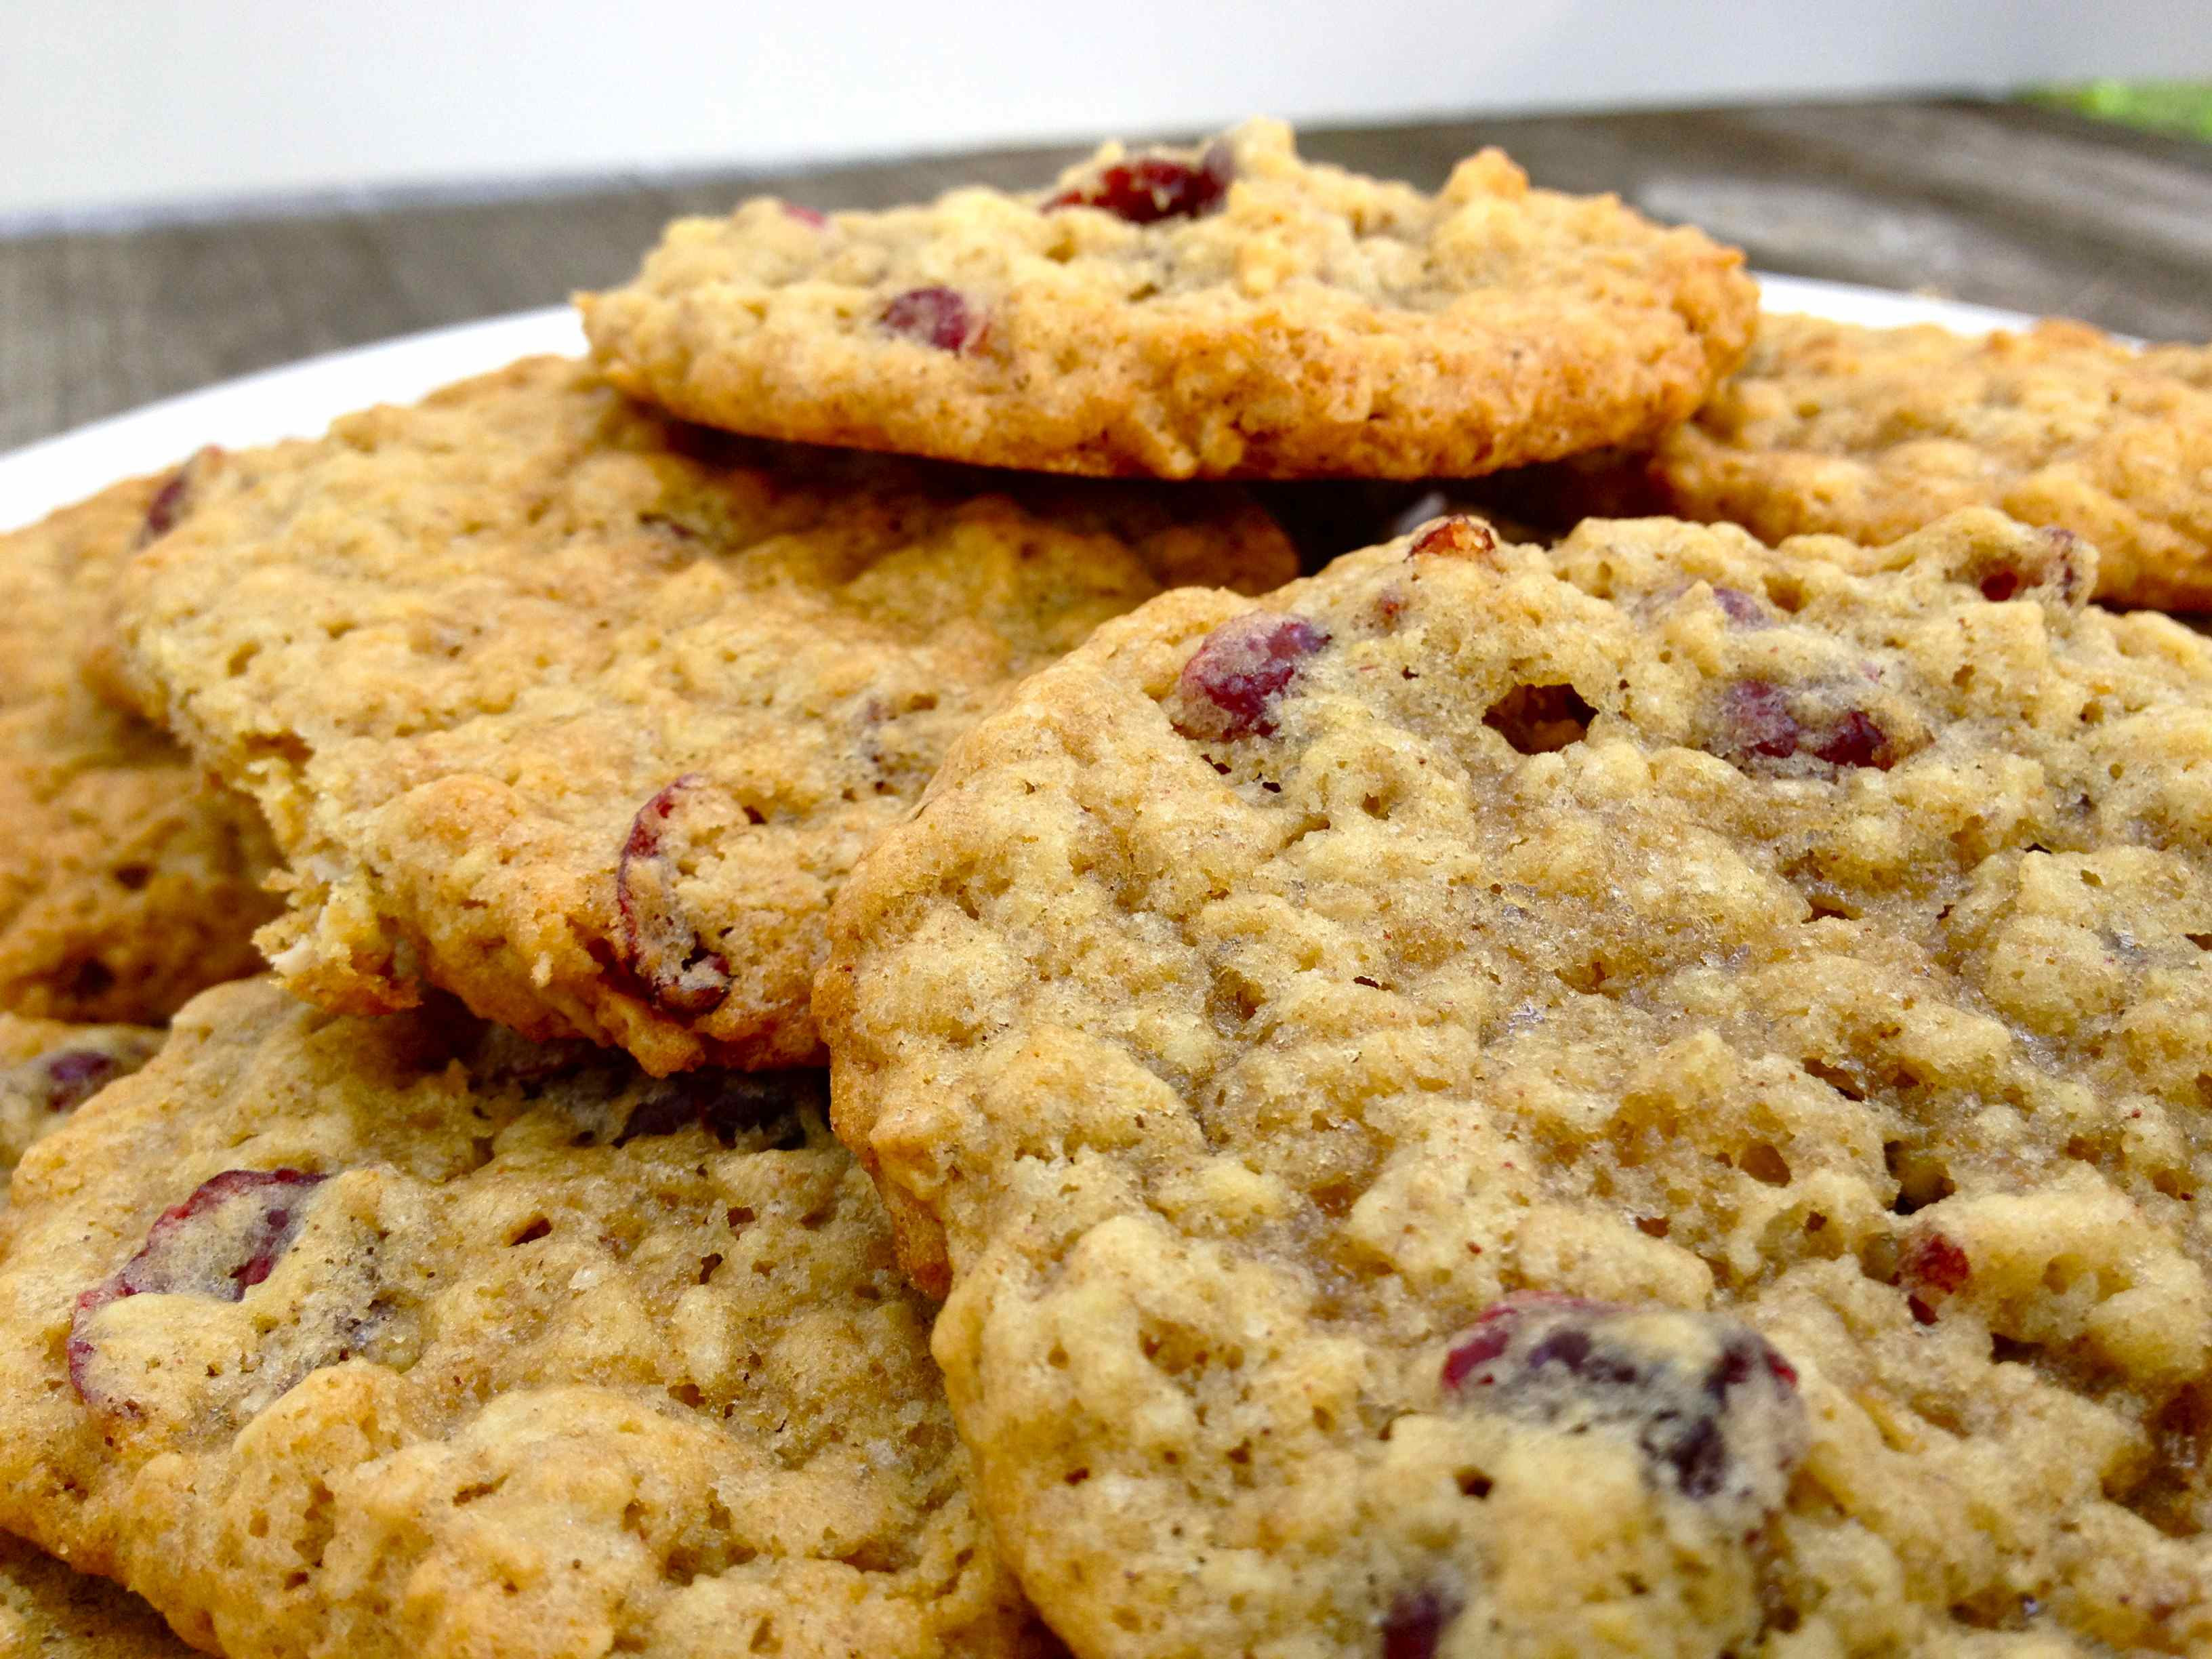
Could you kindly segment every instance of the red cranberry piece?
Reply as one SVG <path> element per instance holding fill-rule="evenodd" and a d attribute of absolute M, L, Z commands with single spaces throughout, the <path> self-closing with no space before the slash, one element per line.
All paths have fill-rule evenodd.
<path fill-rule="evenodd" d="M 702 781 L 699 774 L 685 774 L 655 793 L 636 814 L 617 866 L 616 893 L 624 960 L 662 1007 L 690 1018 L 711 1012 L 726 998 L 732 981 L 726 961 L 702 940 L 675 893 L 678 869 L 662 850 L 669 820 L 685 793 Z"/>
<path fill-rule="evenodd" d="M 1468 515 L 1456 514 L 1429 523 L 1414 536 L 1408 550 L 1408 556 L 1438 555 L 1462 556 L 1479 556 L 1495 552 L 1496 537 L 1488 525 Z"/>
<path fill-rule="evenodd" d="M 895 296 L 885 307 L 880 320 L 891 332 L 949 352 L 966 352 L 980 347 L 986 334 L 986 322 L 959 292 L 942 285 L 914 289 Z"/>
<path fill-rule="evenodd" d="M 1600 1314 L 1615 1311 L 1618 1305 L 1543 1291 L 1522 1291 L 1510 1295 L 1479 1315 L 1470 1333 L 1448 1352 L 1442 1371 L 1445 1387 L 1456 1390 L 1470 1383 L 1486 1385 L 1496 1381 L 1493 1375 L 1480 1371 L 1508 1350 L 1530 1314 L 1564 1310 Z"/>
<path fill-rule="evenodd" d="M 1793 714 L 1782 690 L 1763 680 L 1742 680 L 1729 686 L 1723 696 L 1723 711 L 1730 754 L 1740 761 L 1754 757 L 1784 761 L 1802 752 L 1833 766 L 1888 769 L 1894 763 L 1894 752 L 1884 728 L 1861 710 L 1850 710 L 1825 726 L 1810 725 Z"/>
<path fill-rule="evenodd" d="M 47 1109 L 58 1113 L 70 1110 L 131 1068 L 118 1055 L 93 1048 L 67 1049 L 46 1057 L 43 1062 L 47 1078 Z"/>
<path fill-rule="evenodd" d="M 1908 1308 L 1916 1322 L 1923 1325 L 1934 1324 L 1937 1317 L 1936 1306 L 1942 1298 L 1962 1289 L 1972 1279 L 1972 1261 L 1963 1248 L 1942 1233 L 1931 1232 L 1920 1237 L 1908 1249 L 1900 1267 L 1900 1278 L 1913 1289 L 1908 1298 Z"/>
<path fill-rule="evenodd" d="M 827 215 L 820 210 L 799 204 L 784 203 L 781 210 L 787 217 L 817 229 L 826 227 L 829 222 Z"/>
<path fill-rule="evenodd" d="M 1807 1432 L 1794 1370 L 1754 1329 L 1725 1316 L 1623 1307 L 1561 1297 L 1522 1297 L 1489 1309 L 1445 1358 L 1442 1379 L 1453 1397 L 1571 1431 L 1606 1429 L 1632 1438 L 1655 1481 L 1685 1496 L 1755 1515 L 1778 1505 L 1790 1471 L 1804 1451 Z"/>
<path fill-rule="evenodd" d="M 1853 709 L 1844 715 L 1811 749 L 1816 758 L 1838 767 L 1867 768 L 1887 770 L 1893 764 L 1894 756 L 1882 726 L 1863 713 Z"/>
<path fill-rule="evenodd" d="M 1226 738 L 1271 734 L 1276 728 L 1271 714 L 1273 700 L 1291 681 L 1304 660 L 1329 642 L 1329 635 L 1303 618 L 1255 610 L 1231 620 L 1209 635 L 1186 664 L 1177 683 L 1189 720 L 1177 721 L 1186 735 Z"/>
<path fill-rule="evenodd" d="M 1197 217 L 1218 208 L 1234 176 L 1234 156 L 1225 143 L 1211 145 L 1195 166 L 1167 156 L 1144 156 L 1106 166 L 1090 183 L 1062 191 L 1044 204 L 1045 211 L 1078 205 L 1100 209 L 1129 222 L 1146 225 L 1172 218 Z"/>
<path fill-rule="evenodd" d="M 2000 603 L 2010 599 L 2023 584 L 2020 572 L 2008 568 L 2001 568 L 1985 574 L 1978 582 L 1979 590 L 1985 599 Z"/>
<path fill-rule="evenodd" d="M 1425 1586 L 1398 1595 L 1382 1624 L 1382 1659 L 1434 1659 L 1442 1634 L 1462 1609 L 1458 1597 L 1439 1586 Z"/>
<path fill-rule="evenodd" d="M 1786 758 L 1796 753 L 1804 731 L 1790 712 L 1779 689 L 1763 680 L 1744 680 L 1729 686 L 1723 702 L 1736 747 L 1746 753 L 1773 758 Z"/>
<path fill-rule="evenodd" d="M 146 507 L 137 543 L 141 548 L 173 531 L 183 515 L 196 476 L 218 459 L 223 452 L 216 446 L 204 446 L 167 477 L 157 489 Z"/>
<path fill-rule="evenodd" d="M 229 1302 L 242 1300 L 246 1290 L 264 1281 L 298 1231 L 303 1194 L 326 1177 L 286 1168 L 271 1170 L 233 1170 L 216 1175 L 155 1220 L 139 1251 L 108 1279 L 78 1296 L 66 1350 L 70 1376 L 81 1398 L 95 1406 L 104 1404 L 103 1394 L 90 1381 L 90 1370 L 98 1351 L 88 1328 L 100 1310 L 116 1301 L 142 1293 L 184 1294 Z"/>
<path fill-rule="evenodd" d="M 1716 585 L 1711 590 L 1714 599 L 1731 623 L 1740 626 L 1760 626 L 1768 621 L 1767 610 L 1759 599 L 1744 591 L 1730 586 Z"/>

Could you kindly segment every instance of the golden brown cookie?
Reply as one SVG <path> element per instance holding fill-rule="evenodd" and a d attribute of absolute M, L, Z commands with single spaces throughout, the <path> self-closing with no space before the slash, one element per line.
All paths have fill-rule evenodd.
<path fill-rule="evenodd" d="M 1282 124 L 1255 120 L 1200 149 L 1128 152 L 1109 144 L 1044 191 L 956 191 L 928 206 L 830 215 L 763 198 L 726 218 L 678 221 L 629 286 L 580 299 L 596 356 L 617 383 L 690 419 L 765 436 L 1072 473 L 1260 477 L 1459 476 L 1650 438 L 1688 415 L 1742 354 L 1757 304 L 1740 256 L 1691 229 L 1662 229 L 1607 198 L 1531 191 L 1522 171 L 1494 149 L 1462 161 L 1438 196 L 1300 160 Z"/>
<path fill-rule="evenodd" d="M 9 1659 L 183 1659 L 187 1651 L 149 1608 L 112 1583 L 79 1574 L 18 1539 L 0 1533 L 0 1655 Z M 143 1028 L 82 1026 L 0 1013 L 0 1178 L 12 1169 L 28 1144 L 64 1124 L 73 1109 L 106 1085 L 139 1068 L 158 1048 L 163 1034 Z M 5 1180 L 0 1180 L 0 1206 L 5 1203 Z"/>
<path fill-rule="evenodd" d="M 862 846 L 908 809 L 950 741 L 1012 682 L 1166 586 L 1193 581 L 1266 588 L 1294 568 L 1286 538 L 1241 492 L 1013 478 L 738 441 L 671 423 L 568 362 L 542 358 L 446 390 L 417 407 L 362 413 L 152 547 L 132 570 L 125 665 L 141 696 L 221 777 L 260 802 L 289 865 L 291 910 L 262 940 L 294 989 L 329 1006 L 368 1012 L 412 1006 L 428 981 L 532 1036 L 580 1036 L 626 1047 L 657 1073 L 698 1064 L 788 1065 L 818 1052 L 806 1005 L 829 896 Z"/>
<path fill-rule="evenodd" d="M 238 463 L 209 451 L 177 473 L 128 482 L 0 539 L 0 1010 L 82 1021 L 159 1021 L 200 988 L 258 969 L 250 935 L 276 908 L 259 886 L 272 858 L 265 832 L 251 805 L 208 786 L 184 754 L 158 729 L 115 707 L 87 682 L 85 668 L 111 626 L 119 569 L 137 550 L 172 529 L 226 483 Z"/>
<path fill-rule="evenodd" d="M 129 1025 L 87 1025 L 0 1013 L 0 1176 L 4 1176 L 31 1144 L 64 1122 L 70 1112 L 108 1084 L 140 1068 L 160 1047 L 164 1034 L 157 1029 Z"/>
<path fill-rule="evenodd" d="M 1656 509 L 1743 525 L 1764 538 L 1827 532 L 1872 544 L 1892 540 L 1961 507 L 1994 506 L 2026 522 L 2059 526 L 2094 541 L 2100 553 L 2100 596 L 2116 603 L 2191 611 L 2212 610 L 2212 347 L 2175 345 L 2137 350 L 2078 323 L 2045 322 L 2027 331 L 1969 337 L 1930 325 L 1875 331 L 1799 315 L 1763 317 L 1751 356 L 1692 422 L 1667 435 L 1646 469 Z"/>
<path fill-rule="evenodd" d="M 866 1655 L 906 1659 L 1029 1653 L 1041 1639 L 963 1492 L 964 1462 L 927 1349 L 931 1309 L 903 1285 L 871 1184 L 828 1133 L 822 1074 L 696 1073 L 656 1083 L 622 1056 L 575 1044 L 541 1048 L 437 1004 L 375 1020 L 323 1013 L 258 980 L 213 990 L 179 1013 L 162 1054 L 32 1149 L 17 1171 L 0 1293 L 0 1522 L 141 1592 L 193 1640 L 238 1659 L 299 1656 Z"/>
<path fill-rule="evenodd" d="M 915 817 L 878 842 L 840 894 L 818 993 L 841 1133 L 873 1164 L 923 1281 L 951 1287 L 933 1340 L 988 1514 L 1027 1593 L 1081 1656 L 1632 1654 L 2203 1653 L 2212 1650 L 2212 1248 L 2202 1221 L 2212 1155 L 2212 645 L 2160 616 L 2084 608 L 2096 571 L 2086 544 L 1978 511 L 1878 550 L 1655 520 L 1586 523 L 1555 550 L 1508 545 L 1475 519 L 1445 519 L 1260 600 L 1178 592 L 1109 625 L 957 743 Z"/>

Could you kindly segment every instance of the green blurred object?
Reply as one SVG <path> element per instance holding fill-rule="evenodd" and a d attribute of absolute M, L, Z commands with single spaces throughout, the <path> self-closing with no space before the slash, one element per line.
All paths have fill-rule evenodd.
<path fill-rule="evenodd" d="M 2036 88 L 2024 94 L 2028 101 L 2132 126 L 2212 142 L 2212 82 L 2166 81 L 2130 82 L 2106 79 L 2078 86 Z"/>

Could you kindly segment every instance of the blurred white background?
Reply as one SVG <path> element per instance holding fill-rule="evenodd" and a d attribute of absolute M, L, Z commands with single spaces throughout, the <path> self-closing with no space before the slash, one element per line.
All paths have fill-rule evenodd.
<path fill-rule="evenodd" d="M 2033 81 L 2212 72 L 2212 8 L 2203 0 L 1778 0 L 1739 7 L 1658 0 L 1255 0 L 1207 6 L 1184 0 L 1102 0 L 1061 9 L 1004 0 L 860 0 L 767 6 L 728 0 L 539 0 L 532 5 L 453 0 L 0 0 L 0 227 L 114 210 L 236 204 L 240 198 L 389 185 L 463 184 L 670 167 L 875 156 L 985 143 L 1196 129 L 1260 110 L 1310 120 L 1369 121 L 1480 111 L 1498 112 L 1911 89 L 1996 90 Z"/>

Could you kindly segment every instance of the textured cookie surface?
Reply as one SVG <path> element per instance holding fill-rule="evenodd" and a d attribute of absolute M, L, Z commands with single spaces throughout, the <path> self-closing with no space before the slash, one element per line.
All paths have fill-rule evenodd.
<path fill-rule="evenodd" d="M 2212 348 L 2175 345 L 2136 351 L 2081 325 L 2056 322 L 1979 339 L 1929 326 L 1875 331 L 1795 315 L 1764 317 L 1750 358 L 1692 422 L 1666 437 L 1649 468 L 1660 507 L 1687 516 L 1741 523 L 1768 540 L 1803 532 L 1838 533 L 1869 544 L 1888 542 L 1961 507 L 1994 506 L 2027 523 L 2058 525 L 2094 540 L 2100 552 L 2100 595 L 2119 603 L 2199 611 L 2212 609 Z"/>
<path fill-rule="evenodd" d="M 1499 544 L 1474 520 L 1447 520 L 1267 598 L 1172 594 L 1108 627 L 957 744 L 917 817 L 874 848 L 841 895 L 819 991 L 842 1134 L 876 1164 L 918 1276 L 951 1287 L 934 1342 L 1000 1543 L 1042 1612 L 1080 1655 L 2203 1653 L 2212 1643 L 2205 1185 L 2212 1166 L 2212 647 L 2161 616 L 2084 610 L 2094 557 L 2082 543 L 1972 512 L 1881 550 L 1820 541 L 1768 550 L 1734 527 L 1593 521 L 1550 552 Z"/>
<path fill-rule="evenodd" d="M 0 1534 L 0 1654 L 9 1659 L 190 1659 L 191 1650 L 176 1638 L 151 1608 L 108 1581 L 73 1573 L 67 1566 L 18 1540 Z"/>
<path fill-rule="evenodd" d="M 13 1168 L 28 1146 L 66 1121 L 70 1112 L 110 1083 L 140 1068 L 160 1047 L 163 1034 L 157 1029 L 129 1025 L 87 1025 L 0 1013 L 0 1176 Z"/>
<path fill-rule="evenodd" d="M 76 1573 L 21 1540 L 0 1533 L 0 1655 L 9 1659 L 181 1659 L 188 1652 L 149 1608 L 111 1582 Z M 143 1028 L 82 1026 L 0 1013 L 0 1177 L 11 1170 L 28 1144 L 66 1121 L 69 1113 L 106 1084 L 138 1069 L 159 1046 L 162 1033 Z"/>
<path fill-rule="evenodd" d="M 982 1655 L 1020 1650 L 1035 1636 L 962 1491 L 963 1458 L 927 1351 L 929 1308 L 905 1287 L 870 1182 L 827 1132 L 822 1074 L 699 1073 L 653 1083 L 624 1057 L 578 1045 L 538 1047 L 439 1005 L 376 1020 L 325 1014 L 257 980 L 210 992 L 179 1014 L 161 1055 L 32 1149 L 18 1170 L 0 1282 L 0 1522 L 86 1567 L 121 1577 L 196 1639 L 239 1659 L 266 1655 Z"/>
<path fill-rule="evenodd" d="M 977 475 L 840 453 L 747 444 L 672 425 L 569 363 L 545 358 L 449 389 L 415 409 L 381 409 L 341 421 L 326 440 L 172 533 L 133 567 L 125 665 L 140 694 L 220 775 L 261 803 L 289 865 L 291 910 L 263 942 L 295 989 L 331 1006 L 362 1013 L 413 1005 L 427 980 L 534 1037 L 581 1036 L 627 1047 L 658 1073 L 702 1062 L 781 1065 L 817 1052 L 805 1005 L 829 895 L 866 842 L 908 808 L 952 738 L 1012 683 L 1167 585 L 1232 582 L 1261 592 L 1291 573 L 1291 550 L 1272 520 L 1235 489 L 1170 494 L 1146 485 L 994 480 L 1024 495 L 980 494 Z"/>
<path fill-rule="evenodd" d="M 1662 230 L 1607 198 L 1536 191 L 1495 150 L 1463 161 L 1438 196 L 1300 161 L 1280 124 L 1256 120 L 1200 149 L 1128 154 L 1110 144 L 1049 190 L 1019 195 L 966 188 L 924 207 L 825 216 L 768 198 L 746 203 L 727 219 L 678 221 L 630 286 L 580 301 L 596 355 L 619 383 L 690 418 L 757 434 L 1060 471 L 1194 476 L 1397 477 L 1474 473 L 1654 435 L 1688 415 L 1742 352 L 1756 307 L 1740 256 L 1692 230 Z"/>
<path fill-rule="evenodd" d="M 112 620 L 118 572 L 136 550 L 188 518 L 200 499 L 229 484 L 239 463 L 210 453 L 174 474 L 124 483 L 0 539 L 0 1009 L 81 1021 L 161 1020 L 200 988 L 258 969 L 251 935 L 276 908 L 259 885 L 274 854 L 252 805 L 208 787 L 186 757 L 164 733 L 95 694 L 82 672 Z"/>

